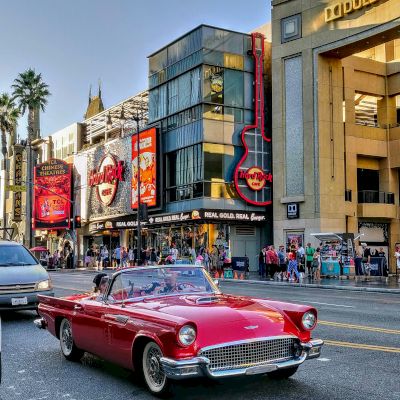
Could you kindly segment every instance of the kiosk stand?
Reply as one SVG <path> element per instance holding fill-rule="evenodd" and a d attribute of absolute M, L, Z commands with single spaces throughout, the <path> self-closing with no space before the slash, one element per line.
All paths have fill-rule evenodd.
<path fill-rule="evenodd" d="M 321 276 L 329 276 L 338 277 L 342 275 L 349 276 L 354 274 L 354 241 L 358 239 L 360 235 L 356 237 L 351 233 L 312 233 L 311 236 L 313 236 L 321 242 L 320 248 L 321 262 Z"/>

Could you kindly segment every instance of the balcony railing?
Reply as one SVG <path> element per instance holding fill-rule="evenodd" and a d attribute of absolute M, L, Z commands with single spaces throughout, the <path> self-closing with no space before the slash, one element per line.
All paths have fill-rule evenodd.
<path fill-rule="evenodd" d="M 363 191 L 359 191 L 358 194 L 358 203 L 370 203 L 391 204 L 395 204 L 394 199 L 394 193 L 388 192 L 384 192 L 369 190 L 365 190 Z"/>

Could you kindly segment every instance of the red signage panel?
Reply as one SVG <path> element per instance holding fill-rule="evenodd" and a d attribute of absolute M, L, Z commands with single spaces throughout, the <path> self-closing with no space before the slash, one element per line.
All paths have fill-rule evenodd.
<path fill-rule="evenodd" d="M 61 160 L 56 159 L 52 159 L 36 166 L 34 172 L 34 202 L 33 225 L 33 229 L 68 229 L 70 225 L 71 196 L 72 178 L 72 170 L 71 165 Z"/>
<path fill-rule="evenodd" d="M 138 205 L 138 178 L 140 178 L 140 200 L 142 204 L 146 203 L 149 207 L 157 205 L 157 161 L 156 128 L 151 128 L 140 133 L 139 160 L 140 169 L 138 175 L 138 156 L 137 135 L 132 136 L 132 192 L 131 201 L 132 209 L 137 209 Z"/>

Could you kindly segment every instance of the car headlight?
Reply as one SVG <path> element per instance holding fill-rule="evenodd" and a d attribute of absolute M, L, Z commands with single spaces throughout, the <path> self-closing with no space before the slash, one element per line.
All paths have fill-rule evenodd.
<path fill-rule="evenodd" d="M 315 312 L 308 311 L 304 313 L 302 317 L 302 324 L 304 328 L 304 329 L 309 330 L 313 329 L 315 327 L 317 320 L 316 315 L 313 313 Z"/>
<path fill-rule="evenodd" d="M 187 346 L 191 345 L 195 340 L 196 338 L 196 331 L 193 327 L 189 325 L 184 325 L 179 331 L 178 337 L 179 341 L 182 345 Z"/>
<path fill-rule="evenodd" d="M 45 281 L 41 281 L 36 284 L 36 290 L 46 290 L 51 288 L 52 287 L 51 282 L 50 280 L 43 280 Z"/>

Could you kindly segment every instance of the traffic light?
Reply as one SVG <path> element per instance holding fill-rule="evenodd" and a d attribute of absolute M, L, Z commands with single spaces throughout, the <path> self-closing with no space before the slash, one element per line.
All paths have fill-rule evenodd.
<path fill-rule="evenodd" d="M 75 228 L 81 228 L 81 216 L 75 216 Z"/>

